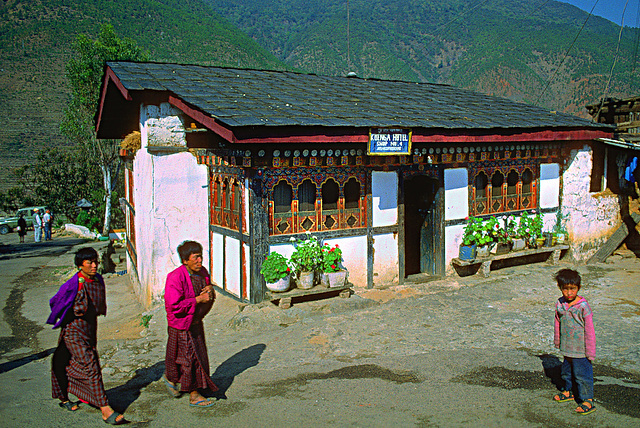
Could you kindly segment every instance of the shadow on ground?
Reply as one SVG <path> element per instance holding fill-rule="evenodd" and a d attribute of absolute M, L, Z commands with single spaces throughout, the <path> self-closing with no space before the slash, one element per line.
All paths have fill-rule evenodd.
<path fill-rule="evenodd" d="M 220 399 L 226 399 L 226 392 L 232 384 L 236 376 L 248 369 L 258 364 L 261 356 L 266 348 L 266 344 L 256 344 L 244 349 L 230 357 L 218 366 L 211 377 L 213 381 L 219 389 L 210 396 Z"/>

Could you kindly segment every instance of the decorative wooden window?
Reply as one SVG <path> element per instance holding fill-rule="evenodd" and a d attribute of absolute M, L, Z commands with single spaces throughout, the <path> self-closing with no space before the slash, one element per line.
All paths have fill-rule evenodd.
<path fill-rule="evenodd" d="M 504 172 L 497 168 L 477 172 L 472 182 L 472 206 L 471 211 L 473 215 L 483 215 L 537 208 L 537 200 L 535 178 L 531 168 L 521 166 L 512 167 Z"/>
<path fill-rule="evenodd" d="M 503 194 L 504 176 L 501 171 L 497 170 L 493 174 L 491 178 L 491 186 L 490 195 L 491 193 L 490 207 L 493 212 L 500 212 L 505 211 L 505 207 Z"/>
<path fill-rule="evenodd" d="M 292 186 L 284 180 L 281 180 L 275 187 L 273 192 L 274 198 L 274 212 L 273 216 L 276 227 L 280 233 L 287 233 L 287 231 L 292 230 L 293 225 L 291 223 L 292 203 L 293 195 Z"/>
<path fill-rule="evenodd" d="M 339 211 L 338 207 L 339 191 L 339 187 L 337 183 L 334 179 L 330 178 L 322 185 L 322 227 L 324 230 L 339 229 Z"/>
<path fill-rule="evenodd" d="M 355 178 L 351 177 L 345 184 L 344 189 L 345 200 L 344 219 L 346 224 L 341 227 L 346 228 L 361 227 L 365 225 L 359 224 L 360 214 L 359 216 L 360 208 L 360 200 L 361 196 L 360 183 Z"/>
<path fill-rule="evenodd" d="M 329 169 L 323 168 L 311 169 L 307 168 L 303 170 L 294 168 L 290 169 L 274 171 L 266 176 L 265 183 L 269 204 L 270 234 L 275 235 L 366 227 L 366 210 L 364 186 L 366 181 L 366 174 L 364 170 L 344 168 Z"/>
<path fill-rule="evenodd" d="M 227 176 L 221 175 L 210 177 L 210 224 L 238 231 L 241 231 L 241 224 L 240 220 L 241 216 L 243 203 L 242 198 L 242 188 L 237 180 L 234 176 Z"/>
<path fill-rule="evenodd" d="M 520 209 L 531 209 L 536 207 L 536 201 L 534 185 L 534 176 L 530 168 L 526 168 L 522 174 L 522 179 L 520 203 Z"/>
<path fill-rule="evenodd" d="M 306 231 L 315 230 L 317 222 L 315 205 L 316 197 L 316 185 L 309 179 L 305 179 L 298 187 L 298 200 L 297 223 L 297 230 Z"/>

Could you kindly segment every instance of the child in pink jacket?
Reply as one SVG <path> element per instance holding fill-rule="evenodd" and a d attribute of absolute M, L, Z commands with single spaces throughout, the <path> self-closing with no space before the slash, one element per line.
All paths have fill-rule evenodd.
<path fill-rule="evenodd" d="M 595 349 L 596 343 L 592 311 L 586 299 L 577 294 L 581 286 L 581 277 L 577 271 L 570 269 L 563 269 L 556 273 L 555 278 L 563 296 L 556 302 L 554 333 L 554 343 L 564 356 L 561 372 L 562 378 L 565 383 L 560 393 L 554 396 L 554 400 L 558 402 L 564 402 L 574 399 L 580 404 L 575 411 L 582 415 L 588 415 L 597 409 L 594 404 L 593 371 L 592 362 L 595 358 Z M 572 393 L 575 389 L 577 396 Z"/>

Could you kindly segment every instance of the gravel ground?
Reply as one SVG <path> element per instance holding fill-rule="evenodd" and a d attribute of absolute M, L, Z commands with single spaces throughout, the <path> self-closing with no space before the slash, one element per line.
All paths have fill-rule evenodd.
<path fill-rule="evenodd" d="M 205 322 L 213 380 L 220 388 L 216 405 L 209 409 L 188 408 L 186 396 L 178 400 L 169 397 L 162 383 L 166 322 L 162 306 L 146 313 L 137 305 L 126 276 L 107 277 L 109 315 L 100 322 L 99 345 L 105 382 L 112 405 L 125 411 L 133 426 L 167 427 L 214 423 L 221 426 L 282 426 L 468 426 L 636 426 L 640 424 L 640 298 L 638 294 L 640 260 L 624 252 L 602 264 L 574 266 L 562 260 L 556 267 L 541 263 L 496 270 L 487 278 L 476 276 L 447 278 L 422 284 L 393 285 L 383 289 L 356 289 L 350 299 L 333 298 L 300 302 L 285 311 L 269 302 L 249 306 L 220 295 Z M 552 277 L 562 267 L 576 267 L 583 276 L 581 295 L 587 298 L 594 312 L 597 341 L 596 378 L 595 391 L 599 411 L 584 417 L 574 414 L 575 405 L 552 403 L 560 359 L 553 345 L 554 302 L 560 295 Z M 75 414 L 61 411 L 52 399 L 44 401 L 48 417 L 24 414 L 23 405 L 43 405 L 41 397 L 49 397 L 48 358 L 32 356 L 54 345 L 58 334 L 47 329 L 38 334 L 39 348 L 30 350 L 32 361 L 0 372 L 1 426 L 85 426 L 98 420 L 99 413 L 86 407 Z M 9 386 L 17 384 L 34 393 L 27 398 L 11 395 Z M 40 283 L 57 268 L 51 265 L 40 270 Z M 4 361 L 24 355 L 24 349 L 4 355 Z M 33 306 L 26 291 L 24 307 Z M 139 324 L 148 319 L 147 329 Z"/>

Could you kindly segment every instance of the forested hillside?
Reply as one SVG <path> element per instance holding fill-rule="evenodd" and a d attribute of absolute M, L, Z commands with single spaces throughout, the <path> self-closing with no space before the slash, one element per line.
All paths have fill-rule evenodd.
<path fill-rule="evenodd" d="M 593 17 L 570 5 L 550 0 L 490 0 L 471 2 L 463 0 L 36 0 L 4 0 L 0 6 L 0 189 L 10 187 L 9 169 L 32 161 L 38 148 L 48 145 L 65 145 L 58 128 L 68 95 L 64 66 L 72 53 L 72 43 L 77 34 L 97 35 L 102 24 L 111 23 L 119 36 L 131 38 L 148 53 L 151 60 L 268 69 L 294 68 L 302 71 L 328 75 L 344 75 L 352 70 L 362 77 L 446 83 L 586 117 L 584 105 L 592 104 L 604 96 L 621 97 L 636 95 L 640 92 L 640 65 L 637 59 L 638 30 L 625 28 L 618 48 L 619 27 L 601 18 Z"/>
<path fill-rule="evenodd" d="M 0 190 L 7 189 L 11 184 L 10 170 L 33 160 L 38 149 L 47 145 L 66 145 L 59 130 L 60 123 L 67 100 L 68 90 L 65 75 L 65 65 L 72 54 L 72 43 L 78 34 L 87 34 L 93 38 L 99 33 L 102 24 L 111 23 L 119 36 L 133 38 L 140 47 L 148 51 L 151 60 L 244 67 L 282 69 L 285 65 L 251 39 L 219 16 L 200 0 L 7 0 L 0 4 Z"/>
<path fill-rule="evenodd" d="M 626 97 L 640 92 L 640 73 L 636 58 L 638 30 L 625 29 L 618 51 L 617 44 L 620 27 L 606 20 L 586 13 L 566 3 L 544 0 L 495 0 L 471 2 L 464 0 L 305 0 L 205 0 L 218 12 L 284 61 L 303 70 L 320 74 L 343 75 L 354 70 L 360 77 L 369 77 L 446 83 L 587 117 L 584 105 L 595 102 L 603 96 Z M 614 61 L 615 65 L 609 89 L 605 90 Z"/>

